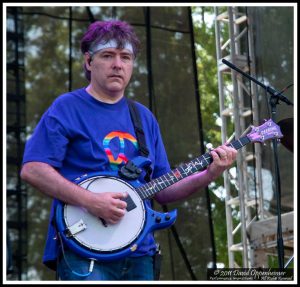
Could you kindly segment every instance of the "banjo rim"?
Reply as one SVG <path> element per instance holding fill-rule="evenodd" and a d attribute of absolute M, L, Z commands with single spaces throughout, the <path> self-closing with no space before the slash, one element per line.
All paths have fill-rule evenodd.
<path fill-rule="evenodd" d="M 100 254 L 108 254 L 113 253 L 117 251 L 120 252 L 126 249 L 130 246 L 134 246 L 136 241 L 137 241 L 145 226 L 146 222 L 146 216 L 144 203 L 136 191 L 133 185 L 117 177 L 108 175 L 95 175 L 87 178 L 83 178 L 77 183 L 80 187 L 88 183 L 87 188 L 84 189 L 89 190 L 90 185 L 95 181 L 100 179 L 107 179 L 120 182 L 125 185 L 135 194 L 139 201 L 140 205 L 142 208 L 142 219 L 140 219 L 139 227 L 137 229 L 136 233 L 130 240 L 123 243 L 113 248 L 104 248 L 102 249 L 94 246 L 88 242 L 86 242 L 78 237 L 77 234 L 71 234 L 71 236 L 66 236 L 68 241 L 71 241 L 78 245 L 85 250 L 95 253 Z M 73 206 L 65 203 L 62 210 L 63 214 L 63 224 L 65 227 L 65 233 L 68 232 L 71 225 L 68 221 L 67 215 L 68 211 L 67 212 L 68 207 L 73 207 Z M 89 216 L 94 217 L 93 215 L 89 214 Z M 78 246 L 74 248 L 79 248 Z"/>

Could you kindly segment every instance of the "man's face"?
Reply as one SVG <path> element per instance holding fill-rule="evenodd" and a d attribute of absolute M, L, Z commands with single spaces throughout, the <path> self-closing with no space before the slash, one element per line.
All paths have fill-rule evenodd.
<path fill-rule="evenodd" d="M 133 69 L 134 57 L 130 51 L 126 49 L 107 48 L 97 52 L 93 55 L 92 60 L 88 68 L 91 72 L 91 82 L 94 87 L 108 94 L 112 93 L 116 93 L 123 92 L 128 84 L 132 74 Z"/>

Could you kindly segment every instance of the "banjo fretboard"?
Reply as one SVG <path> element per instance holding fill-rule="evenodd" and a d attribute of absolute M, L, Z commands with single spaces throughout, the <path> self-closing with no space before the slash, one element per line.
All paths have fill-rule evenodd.
<path fill-rule="evenodd" d="M 143 200 L 148 199 L 152 197 L 157 193 L 162 190 L 195 173 L 204 169 L 213 161 L 212 157 L 209 153 L 205 153 L 205 154 L 179 166 L 175 169 L 168 173 L 155 179 L 136 189 L 137 192 Z M 234 141 L 227 145 L 236 149 L 237 150 L 244 146 L 250 142 L 249 138 L 246 136 Z"/>

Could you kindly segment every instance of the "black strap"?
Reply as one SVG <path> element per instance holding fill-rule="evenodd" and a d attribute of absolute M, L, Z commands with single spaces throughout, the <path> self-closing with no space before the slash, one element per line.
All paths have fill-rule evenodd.
<path fill-rule="evenodd" d="M 134 101 L 130 99 L 127 99 L 130 113 L 137 139 L 139 148 L 140 154 L 145 157 L 148 157 L 149 153 L 149 151 L 146 144 L 145 136 L 142 125 L 139 112 L 137 107 Z M 150 166 L 148 166 L 146 172 L 145 180 L 148 182 L 151 180 L 151 176 L 152 170 Z"/>
<path fill-rule="evenodd" d="M 149 153 L 149 151 L 146 144 L 144 131 L 143 130 L 142 123 L 140 117 L 139 112 L 133 100 L 128 99 L 128 103 L 130 112 L 131 118 L 132 119 L 135 131 L 139 145 L 140 154 L 145 157 L 148 157 Z"/>

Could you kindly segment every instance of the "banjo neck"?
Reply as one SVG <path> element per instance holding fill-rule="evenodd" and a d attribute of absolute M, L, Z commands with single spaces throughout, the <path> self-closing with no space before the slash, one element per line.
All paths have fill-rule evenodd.
<path fill-rule="evenodd" d="M 168 227 L 175 222 L 177 214 L 176 210 L 167 213 L 163 213 L 152 210 L 148 204 L 144 204 L 143 200 L 151 198 L 160 191 L 197 172 L 202 170 L 212 162 L 214 158 L 208 153 L 205 154 L 185 164 L 179 166 L 170 172 L 155 179 L 143 185 L 136 180 L 129 183 L 119 178 L 116 173 L 110 175 L 104 174 L 99 174 L 85 178 L 86 175 L 80 178 L 78 183 L 82 187 L 93 192 L 101 193 L 109 190 L 112 192 L 127 192 L 129 196 L 123 199 L 127 202 L 127 211 L 125 215 L 122 219 L 122 224 L 108 224 L 100 218 L 96 218 L 84 209 L 80 207 L 69 205 L 59 201 L 56 208 L 56 224 L 63 241 L 67 244 L 69 248 L 86 258 L 107 261 L 111 261 L 125 257 L 135 252 L 148 234 L 156 230 Z M 258 127 L 253 127 L 251 133 L 227 145 L 238 149 L 251 142 L 263 142 L 267 139 L 275 139 L 283 136 L 278 126 L 270 120 Z M 136 160 L 138 167 L 142 167 L 149 163 L 145 158 L 141 157 Z"/>
<path fill-rule="evenodd" d="M 212 157 L 209 153 L 205 153 L 205 154 L 179 166 L 175 169 L 170 172 L 163 175 L 136 189 L 137 192 L 143 200 L 148 199 L 152 197 L 157 193 L 162 190 L 193 174 L 204 169 L 213 161 Z M 247 144 L 252 141 L 246 136 L 245 136 L 227 145 L 237 149 L 235 150 L 239 149 Z"/>
<path fill-rule="evenodd" d="M 136 189 L 137 192 L 142 199 L 148 199 L 152 197 L 157 193 L 162 190 L 195 173 L 202 170 L 207 166 L 213 161 L 212 157 L 209 153 L 205 153 L 205 154 L 187 163 L 181 165 L 175 169 L 168 173 L 155 179 L 144 185 Z M 256 142 L 261 143 L 269 139 L 278 139 L 284 136 L 283 135 L 280 130 L 280 127 L 272 121 L 272 119 L 267 120 L 260 126 L 256 127 L 252 126 L 250 133 L 226 145 L 236 149 L 237 150 L 241 148 L 247 144 L 251 142 Z"/>

